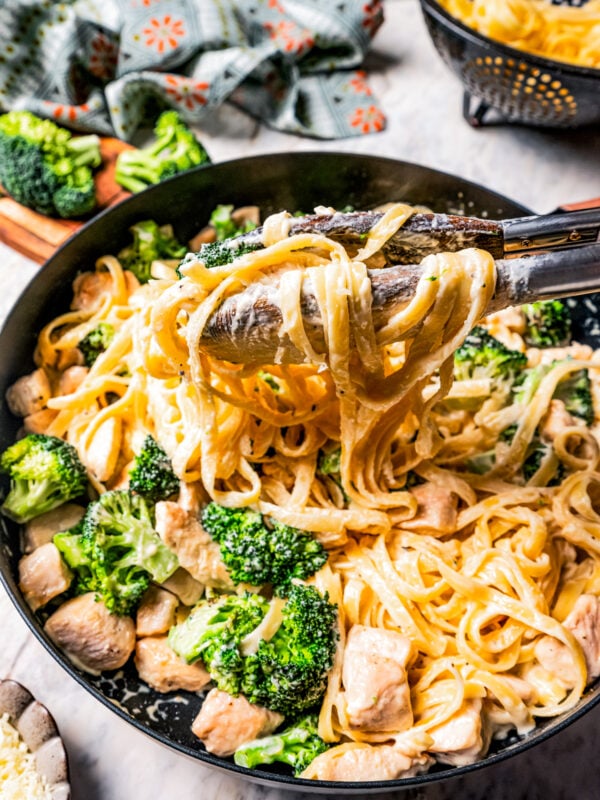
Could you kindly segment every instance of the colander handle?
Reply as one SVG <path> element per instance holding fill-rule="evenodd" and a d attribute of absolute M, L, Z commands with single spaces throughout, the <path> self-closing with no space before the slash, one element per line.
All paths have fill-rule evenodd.
<path fill-rule="evenodd" d="M 600 207 L 531 217 L 518 218 L 501 223 L 504 235 L 504 252 L 506 258 L 516 258 L 523 255 L 576 248 L 595 243 L 600 241 Z"/>
<path fill-rule="evenodd" d="M 600 291 L 600 243 L 567 250 L 550 252 L 517 259 L 506 259 L 497 262 L 497 278 L 496 293 L 490 311 L 513 305 L 554 298 L 554 299 Z"/>

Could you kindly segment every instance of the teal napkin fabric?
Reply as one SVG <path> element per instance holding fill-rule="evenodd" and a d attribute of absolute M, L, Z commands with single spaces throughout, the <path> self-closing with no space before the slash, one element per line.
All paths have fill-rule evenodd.
<path fill-rule="evenodd" d="M 349 137 L 383 130 L 385 118 L 360 67 L 371 40 L 383 20 L 382 0 L 121 0 L 76 0 L 62 4 L 45 0 L 1 0 L 0 5 L 0 106 L 4 109 L 26 109 L 77 130 L 113 135 L 128 141 L 153 110 L 166 106 L 177 108 L 190 124 L 199 124 L 212 109 L 227 100 L 278 130 L 321 138 Z"/>

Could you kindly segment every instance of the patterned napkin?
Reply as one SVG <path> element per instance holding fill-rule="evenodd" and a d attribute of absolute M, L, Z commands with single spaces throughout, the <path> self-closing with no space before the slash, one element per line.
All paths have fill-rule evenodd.
<path fill-rule="evenodd" d="M 109 134 L 129 141 L 138 126 L 164 106 L 175 107 L 190 124 L 196 124 L 226 99 L 278 130 L 322 138 L 345 137 L 381 131 L 386 121 L 359 66 L 383 18 L 382 0 L 154 0 L 80 0 L 58 3 L 47 0 L 0 0 L 0 106 L 5 109 L 26 109 L 78 130 Z"/>

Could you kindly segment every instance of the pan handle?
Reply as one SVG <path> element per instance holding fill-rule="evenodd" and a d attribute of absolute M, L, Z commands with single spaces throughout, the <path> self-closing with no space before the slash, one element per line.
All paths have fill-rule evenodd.
<path fill-rule="evenodd" d="M 563 204 L 555 211 L 559 212 L 564 211 L 569 212 L 573 212 L 582 210 L 600 208 L 600 197 L 588 200 L 574 203 Z"/>
<path fill-rule="evenodd" d="M 496 292 L 490 310 L 541 300 L 562 298 L 574 295 L 589 294 L 600 290 L 600 244 L 593 244 L 569 250 L 554 251 L 516 259 L 506 259 L 497 262 L 497 279 Z"/>

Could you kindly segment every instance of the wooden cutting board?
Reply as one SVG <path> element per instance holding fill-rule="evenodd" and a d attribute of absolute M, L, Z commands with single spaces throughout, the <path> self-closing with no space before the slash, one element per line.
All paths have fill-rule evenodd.
<path fill-rule="evenodd" d="M 57 249 L 61 244 L 83 225 L 85 221 L 49 218 L 19 204 L 7 196 L 1 196 L 0 201 L 0 240 L 40 264 L 44 263 Z M 115 138 L 101 137 L 100 150 L 103 160 L 101 167 L 95 171 L 96 194 L 98 203 L 94 215 L 127 197 L 131 194 L 119 186 L 114 181 L 115 164 L 118 154 L 131 146 Z"/>

